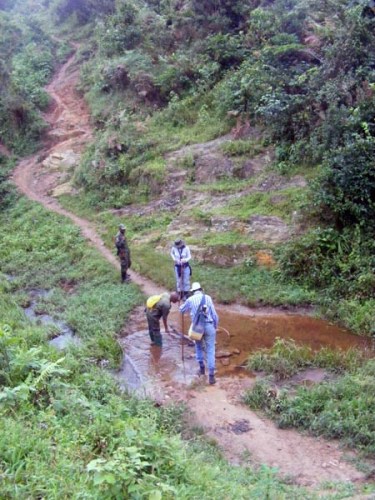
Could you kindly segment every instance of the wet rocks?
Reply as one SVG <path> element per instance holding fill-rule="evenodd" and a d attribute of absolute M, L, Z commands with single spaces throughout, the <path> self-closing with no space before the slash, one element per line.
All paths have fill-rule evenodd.
<path fill-rule="evenodd" d="M 228 357 L 232 356 L 232 352 L 228 351 L 220 351 L 216 352 L 216 357 L 217 359 L 224 358 L 230 358 Z"/>

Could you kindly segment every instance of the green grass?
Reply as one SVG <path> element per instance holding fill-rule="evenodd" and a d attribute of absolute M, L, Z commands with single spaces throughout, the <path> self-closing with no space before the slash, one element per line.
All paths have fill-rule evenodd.
<path fill-rule="evenodd" d="M 363 356 L 360 351 L 353 349 L 345 351 L 322 348 L 316 352 L 310 347 L 297 345 L 295 341 L 291 340 L 286 340 L 278 338 L 271 349 L 261 349 L 251 355 L 248 360 L 247 367 L 251 370 L 262 371 L 268 374 L 274 374 L 277 379 L 284 379 L 289 377 L 301 370 L 311 367 L 318 367 L 327 369 L 333 372 L 338 373 L 348 370 L 355 370 L 363 361 Z"/>
<path fill-rule="evenodd" d="M 214 209 L 213 213 L 237 217 L 239 220 L 247 220 L 251 215 L 276 216 L 283 218 L 286 222 L 290 222 L 293 211 L 298 207 L 304 195 L 305 190 L 301 188 L 290 188 L 275 192 L 255 193 L 242 196 L 234 201 L 230 201 L 224 208 Z"/>
<path fill-rule="evenodd" d="M 232 245 L 240 243 L 249 243 L 249 258 L 245 263 L 232 267 L 221 268 L 211 265 L 194 262 L 194 254 L 192 259 L 193 279 L 203 282 L 206 290 L 219 302 L 228 303 L 237 301 L 253 306 L 269 304 L 274 306 L 288 304 L 293 305 L 310 303 L 316 300 L 315 294 L 303 287 L 282 281 L 277 270 L 270 270 L 253 265 L 255 252 L 266 247 L 234 232 L 208 233 L 202 238 L 197 239 L 193 236 L 185 240 L 190 243 L 218 246 L 218 251 L 222 251 L 221 245 Z M 164 254 L 154 248 L 160 245 L 171 243 L 165 237 L 166 228 L 173 219 L 173 214 L 154 214 L 150 216 L 140 216 L 120 217 L 108 211 L 97 214 L 87 209 L 82 201 L 75 198 L 66 197 L 63 201 L 64 205 L 70 208 L 75 212 L 96 222 L 98 229 L 106 244 L 109 248 L 113 248 L 113 237 L 117 230 L 118 223 L 125 221 L 132 254 L 132 265 L 133 269 L 148 277 L 157 283 L 169 289 L 173 289 L 175 285 L 173 267 L 169 254 L 169 250 Z M 150 243 L 144 244 L 139 243 L 136 239 L 146 237 L 150 239 Z M 196 210 L 193 215 L 198 218 L 199 214 Z M 203 222 L 206 214 L 202 213 Z M 71 205 L 70 200 L 75 201 Z"/>
<path fill-rule="evenodd" d="M 264 150 L 264 146 L 261 142 L 252 140 L 234 140 L 226 142 L 220 148 L 223 153 L 228 156 L 245 156 L 249 158 L 253 157 L 259 154 Z"/>
<path fill-rule="evenodd" d="M 119 359 L 120 352 L 114 337 L 132 308 L 141 301 L 141 295 L 134 285 L 125 288 L 120 285 L 119 273 L 94 250 L 81 235 L 79 230 L 63 218 L 43 210 L 40 206 L 31 204 L 21 199 L 18 204 L 3 217 L 0 229 L 0 258 L 2 262 L 2 271 L 16 277 L 9 286 L 14 294 L 21 291 L 20 300 L 27 290 L 36 289 L 50 290 L 48 297 L 43 297 L 43 309 L 68 323 L 72 327 L 79 337 L 97 345 L 95 351 L 98 358 L 110 359 L 112 363 Z M 64 292 L 65 282 L 74 288 L 74 293 Z"/>

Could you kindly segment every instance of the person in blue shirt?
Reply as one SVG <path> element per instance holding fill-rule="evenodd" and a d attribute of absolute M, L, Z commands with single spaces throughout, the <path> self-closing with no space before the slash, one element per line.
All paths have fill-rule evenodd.
<path fill-rule="evenodd" d="M 219 319 L 212 300 L 210 296 L 205 293 L 205 304 L 201 306 L 203 291 L 199 282 L 193 282 L 190 292 L 193 294 L 181 305 L 179 309 L 181 313 L 189 312 L 193 323 L 196 314 L 200 307 L 203 309 L 204 323 L 204 333 L 201 341 L 195 341 L 196 357 L 199 364 L 199 375 L 205 375 L 205 359 L 204 354 L 206 353 L 209 378 L 209 384 L 215 384 L 215 353 L 216 331 L 218 325 Z"/>

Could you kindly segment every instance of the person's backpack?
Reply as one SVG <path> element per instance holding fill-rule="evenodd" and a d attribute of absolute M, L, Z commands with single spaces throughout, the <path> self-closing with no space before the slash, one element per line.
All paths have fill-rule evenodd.
<path fill-rule="evenodd" d="M 152 309 L 159 301 L 161 299 L 162 295 L 154 295 L 152 296 L 151 296 L 147 299 L 146 306 L 148 309 Z"/>
<path fill-rule="evenodd" d="M 206 311 L 207 309 L 205 295 L 203 294 L 202 298 L 197 311 L 191 324 L 188 332 L 188 336 L 191 340 L 198 341 L 202 340 L 203 335 L 205 327 Z"/>

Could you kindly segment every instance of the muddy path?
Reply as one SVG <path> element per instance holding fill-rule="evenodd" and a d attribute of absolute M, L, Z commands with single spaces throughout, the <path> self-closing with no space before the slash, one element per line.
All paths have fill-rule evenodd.
<path fill-rule="evenodd" d="M 314 486 L 326 481 L 339 481 L 356 482 L 365 480 L 365 474 L 357 470 L 347 459 L 356 457 L 354 453 L 345 453 L 336 442 L 330 442 L 305 436 L 295 431 L 278 429 L 272 422 L 251 411 L 241 403 L 241 393 L 254 382 L 254 378 L 244 375 L 242 369 L 235 373 L 229 373 L 221 369 L 226 365 L 220 364 L 218 380 L 216 386 L 207 386 L 204 380 L 197 379 L 193 348 L 187 344 L 182 347 L 180 335 L 165 336 L 163 350 L 152 349 L 147 340 L 147 333 L 142 311 L 138 309 L 124 327 L 120 341 L 126 354 L 123 368 L 118 375 L 123 383 L 133 375 L 140 380 L 145 393 L 159 400 L 161 404 L 171 401 L 183 401 L 188 407 L 192 424 L 203 428 L 206 434 L 216 440 L 229 460 L 234 463 L 242 463 L 244 456 L 255 465 L 265 464 L 278 468 L 281 475 L 290 478 L 294 483 Z M 85 238 L 110 262 L 119 269 L 119 264 L 114 254 L 106 247 L 91 223 L 63 208 L 52 195 L 55 189 L 66 181 L 66 173 L 51 160 L 66 157 L 67 152 L 78 157 L 92 137 L 88 110 L 82 98 L 75 89 L 78 79 L 79 70 L 73 54 L 57 73 L 47 88 L 53 102 L 44 117 L 49 125 L 42 150 L 18 163 L 13 175 L 13 181 L 22 193 L 50 210 L 67 217 L 80 228 Z M 231 314 L 238 316 L 246 323 L 252 319 L 259 322 L 272 321 L 279 323 L 284 318 L 291 318 L 294 314 L 268 309 L 252 310 L 240 305 L 218 307 L 222 319 Z M 161 292 L 160 286 L 132 271 L 131 278 L 148 295 Z M 175 309 L 169 318 L 176 331 L 181 331 L 180 319 Z M 269 332 L 269 323 L 265 328 Z M 238 360 L 237 367 L 242 364 Z"/>

